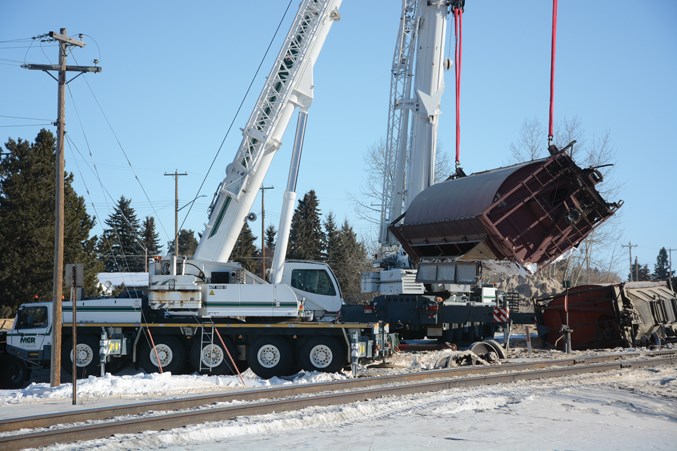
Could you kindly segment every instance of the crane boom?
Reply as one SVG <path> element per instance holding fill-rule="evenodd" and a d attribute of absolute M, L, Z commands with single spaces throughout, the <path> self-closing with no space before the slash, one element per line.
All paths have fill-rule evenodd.
<path fill-rule="evenodd" d="M 338 9 L 342 0 L 304 0 L 270 72 L 260 96 L 243 131 L 243 138 L 233 161 L 226 169 L 226 176 L 217 189 L 209 211 L 209 219 L 194 255 L 195 260 L 227 262 L 235 243 L 271 163 L 281 144 L 282 137 L 296 107 L 307 111 L 313 99 L 313 67 L 333 22 L 340 19 Z"/>
<path fill-rule="evenodd" d="M 411 110 L 409 103 L 411 93 L 417 26 L 418 21 L 417 10 L 418 0 L 403 0 L 402 12 L 392 66 L 391 73 L 390 100 L 386 140 L 384 152 L 384 175 L 383 179 L 379 242 L 385 246 L 399 245 L 388 231 L 388 227 L 391 218 L 395 218 L 401 215 L 402 211 L 405 186 L 405 166 L 410 145 L 408 132 Z"/>
<path fill-rule="evenodd" d="M 440 113 L 440 104 L 444 89 L 444 58 L 446 27 L 446 19 L 449 12 L 449 2 L 442 0 L 421 2 L 414 84 L 414 98 L 415 104 L 412 127 L 411 146 L 405 201 L 405 210 L 419 193 L 433 184 L 436 155 L 438 120 Z"/>
<path fill-rule="evenodd" d="M 384 250 L 399 244 L 388 231 L 389 223 L 399 217 L 416 195 L 433 184 L 436 154 L 438 119 L 440 112 L 440 103 L 444 88 L 446 18 L 449 13 L 449 2 L 442 0 L 435 1 L 403 0 L 402 13 L 392 68 L 389 112 L 384 165 L 383 200 L 381 210 L 379 242 Z"/>

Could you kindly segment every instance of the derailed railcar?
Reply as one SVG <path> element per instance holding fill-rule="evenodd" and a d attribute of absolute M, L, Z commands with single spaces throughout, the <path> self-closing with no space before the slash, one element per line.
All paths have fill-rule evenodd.
<path fill-rule="evenodd" d="M 477 261 L 506 259 L 524 265 L 530 264 L 545 265 L 577 245 L 621 206 L 623 202 L 607 202 L 594 187 L 602 180 L 602 175 L 597 168 L 580 168 L 566 151 L 573 143 L 561 150 L 550 146 L 551 157 L 452 179 L 432 186 L 422 192 L 412 201 L 405 213 L 388 227 L 414 262 L 439 259 Z"/>
<path fill-rule="evenodd" d="M 568 326 L 571 330 L 571 349 L 576 350 L 603 348 L 644 346 L 661 342 L 674 341 L 677 336 L 677 294 L 667 282 L 629 282 L 604 286 L 596 285 L 577 286 L 555 296 L 535 301 L 536 318 L 538 322 L 539 334 L 546 345 L 559 348 L 564 348 L 563 330 Z"/>

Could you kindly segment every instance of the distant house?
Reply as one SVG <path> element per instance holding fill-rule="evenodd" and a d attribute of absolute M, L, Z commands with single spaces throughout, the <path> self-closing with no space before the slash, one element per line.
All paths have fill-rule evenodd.
<path fill-rule="evenodd" d="M 148 287 L 148 281 L 149 275 L 145 272 L 104 272 L 97 274 L 99 285 L 102 290 L 104 295 L 111 295 L 114 289 L 123 285 L 128 288 L 144 288 Z"/>

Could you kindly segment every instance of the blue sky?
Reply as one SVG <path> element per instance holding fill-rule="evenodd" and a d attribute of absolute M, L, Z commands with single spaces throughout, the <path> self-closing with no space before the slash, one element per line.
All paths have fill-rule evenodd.
<path fill-rule="evenodd" d="M 241 140 L 240 133 L 292 18 L 289 14 L 201 191 L 200 186 L 287 5 L 287 0 L 251 2 L 217 1 L 184 2 L 168 1 L 70 2 L 2 0 L 0 8 L 0 138 L 34 139 L 41 126 L 56 119 L 56 82 L 42 72 L 21 69 L 21 63 L 57 63 L 57 49 L 52 45 L 18 40 L 66 27 L 70 35 L 84 34 L 85 49 L 74 49 L 69 64 L 89 65 L 97 58 L 104 72 L 71 81 L 66 112 L 69 141 L 66 151 L 66 168 L 75 174 L 75 186 L 100 226 L 121 194 L 131 199 L 139 217 L 156 216 L 163 245 L 173 236 L 174 183 L 165 172 L 188 172 L 179 180 L 180 206 L 201 195 L 183 226 L 201 232 L 207 219 L 206 208 Z M 625 201 L 618 218 L 618 243 L 608 251 L 619 257 L 615 268 L 625 276 L 628 252 L 620 244 L 637 244 L 632 253 L 652 270 L 660 247 L 677 248 L 677 212 L 675 208 L 677 149 L 673 137 L 677 124 L 677 1 L 655 0 L 640 3 L 628 0 L 560 1 L 559 12 L 555 108 L 555 120 L 578 119 L 589 143 L 608 133 L 615 153 L 613 183 L 621 187 L 617 198 Z M 391 62 L 399 16 L 400 0 L 344 1 L 341 10 L 342 19 L 333 26 L 315 69 L 315 100 L 311 108 L 298 189 L 300 195 L 315 188 L 324 214 L 333 211 L 339 221 L 347 218 L 365 240 L 377 236 L 375 228 L 357 218 L 350 195 L 358 195 L 366 177 L 365 152 L 385 137 Z M 537 119 L 543 124 L 543 153 L 545 157 L 548 115 L 551 1 L 524 0 L 520 2 L 468 0 L 464 17 L 461 163 L 468 173 L 512 163 L 509 146 L 518 140 L 523 121 Z M 277 225 L 282 192 L 285 187 L 294 129 L 293 120 L 264 184 L 276 187 L 266 193 L 266 223 Z M 441 152 L 453 153 L 454 138 L 453 71 L 449 71 L 439 134 Z M 290 10 L 292 14 L 299 4 L 294 0 Z M 251 225 L 257 235 L 260 222 Z M 258 200 L 253 211 L 261 214 Z"/>

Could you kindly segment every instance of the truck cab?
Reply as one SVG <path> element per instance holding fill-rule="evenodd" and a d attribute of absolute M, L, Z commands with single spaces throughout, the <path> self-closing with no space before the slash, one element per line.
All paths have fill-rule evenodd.
<path fill-rule="evenodd" d="M 313 318 L 320 319 L 324 317 L 335 317 L 345 303 L 335 274 L 327 264 L 320 262 L 290 260 L 285 262 L 282 279 L 282 283 L 291 287 L 295 294 L 303 301 L 304 312 L 312 312 Z"/>
<path fill-rule="evenodd" d="M 30 361 L 49 361 L 51 350 L 51 342 L 52 318 L 51 303 L 33 303 L 22 305 L 19 309 L 12 330 L 7 333 L 7 352 L 22 359 Z"/>

